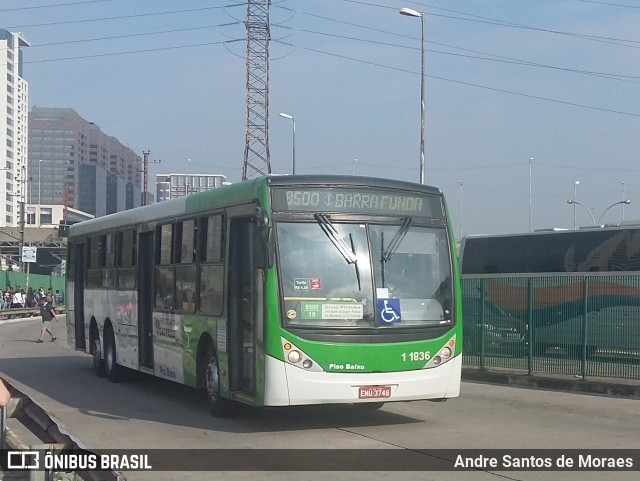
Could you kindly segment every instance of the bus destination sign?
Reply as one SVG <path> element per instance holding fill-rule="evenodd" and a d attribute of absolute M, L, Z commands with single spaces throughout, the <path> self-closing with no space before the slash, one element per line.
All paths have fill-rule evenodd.
<path fill-rule="evenodd" d="M 433 218 L 444 218 L 442 205 L 439 196 L 427 194 L 398 192 L 380 189 L 331 188 L 319 189 L 277 189 L 273 188 L 273 210 L 278 211 L 358 213 L 399 215 L 408 216 L 421 216 Z"/>

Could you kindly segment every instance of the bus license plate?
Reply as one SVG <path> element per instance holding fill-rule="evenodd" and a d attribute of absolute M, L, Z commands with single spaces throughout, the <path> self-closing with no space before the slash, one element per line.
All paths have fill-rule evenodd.
<path fill-rule="evenodd" d="M 388 398 L 390 398 L 391 394 L 391 386 L 360 386 L 358 394 L 360 399 Z"/>

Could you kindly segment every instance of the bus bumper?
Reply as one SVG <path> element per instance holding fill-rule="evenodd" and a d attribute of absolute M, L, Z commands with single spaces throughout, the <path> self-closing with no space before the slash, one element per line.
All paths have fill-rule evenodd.
<path fill-rule="evenodd" d="M 385 402 L 441 399 L 459 396 L 462 359 L 462 354 L 437 368 L 412 371 L 381 373 L 342 373 L 310 372 L 270 357 L 266 358 L 265 368 L 267 381 L 265 387 L 264 406 L 275 406 L 300 405 L 336 403 Z M 359 399 L 360 387 L 367 386 L 390 386 L 390 397 Z"/>

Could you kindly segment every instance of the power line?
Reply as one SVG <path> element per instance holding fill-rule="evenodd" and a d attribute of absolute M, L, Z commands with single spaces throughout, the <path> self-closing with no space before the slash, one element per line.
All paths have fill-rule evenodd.
<path fill-rule="evenodd" d="M 189 13 L 230 7 L 236 5 L 229 5 L 225 6 L 220 6 L 206 7 L 160 12 L 126 15 L 122 16 L 102 17 L 88 19 L 72 20 L 35 24 L 10 26 L 4 28 L 8 29 L 31 28 L 38 27 L 59 25 L 83 23 L 114 20 L 137 18 L 172 14 L 179 13 Z"/>
<path fill-rule="evenodd" d="M 578 1 L 586 3 L 598 4 L 602 5 L 619 7 L 636 9 L 640 9 L 640 6 L 612 3 L 600 1 L 590 0 L 576 0 Z"/>
<path fill-rule="evenodd" d="M 430 53 L 453 56 L 500 63 L 518 65 L 562 71 L 584 75 L 593 76 L 618 81 L 623 81 L 631 83 L 639 83 L 629 79 L 640 79 L 640 76 L 636 76 L 584 70 L 556 66 L 538 63 L 506 57 L 492 58 L 442 51 L 430 49 L 425 50 Z M 291 27 L 281 27 L 289 29 L 312 34 L 357 41 L 379 45 L 416 50 L 420 50 L 419 48 L 386 42 L 377 41 L 350 36 L 334 34 L 304 29 L 298 29 Z M 496 57 L 494 54 L 471 50 L 435 42 L 426 41 L 426 43 L 432 43 L 437 44 L 451 48 L 459 49 Z"/>
<path fill-rule="evenodd" d="M 530 26 L 471 14 L 454 10 L 408 1 L 407 3 L 411 3 L 425 8 L 429 8 L 464 15 L 471 18 L 458 17 L 434 13 L 424 12 L 425 15 L 463 21 L 479 23 L 528 30 L 536 31 L 578 38 L 632 48 L 640 48 L 640 46 L 632 45 L 628 45 L 628 43 L 639 44 L 640 41 L 636 40 L 624 39 L 576 33 Z M 346 2 L 387 9 L 392 8 L 387 6 L 359 0 L 341 0 Z M 627 42 L 625 43 L 617 43 L 619 42 Z"/>
<path fill-rule="evenodd" d="M 640 168 L 615 168 L 608 165 L 605 167 L 586 167 L 581 165 L 579 166 L 574 166 L 559 164 L 553 164 L 540 162 L 536 162 L 535 165 L 537 165 L 555 168 L 572 169 L 599 171 L 609 172 L 612 171 L 620 171 L 625 172 L 629 171 L 640 172 Z"/>
<path fill-rule="evenodd" d="M 19 7 L 12 8 L 0 9 L 0 12 L 8 12 L 13 11 L 28 10 L 59 7 L 87 4 L 107 2 L 112 0 L 84 0 L 86 1 L 81 1 L 66 3 L 35 6 Z"/>
<path fill-rule="evenodd" d="M 202 26 L 168 30 L 128 34 L 91 38 L 47 43 L 39 44 L 31 44 L 29 48 L 31 49 L 39 47 L 62 45 L 81 43 L 98 41 L 119 39 L 164 34 L 207 29 L 225 27 L 239 24 L 242 22 L 232 22 L 223 24 Z"/>
<path fill-rule="evenodd" d="M 532 99 L 587 109 L 612 113 L 635 117 L 640 117 L 640 113 L 628 112 L 583 104 L 544 97 L 536 95 L 502 89 L 443 77 L 427 74 L 425 74 L 426 77 L 482 89 L 519 96 Z M 378 63 L 355 58 L 333 53 L 307 47 L 300 47 L 304 49 L 326 55 L 366 64 L 382 68 L 420 75 L 419 73 L 406 69 L 384 65 Z"/>
<path fill-rule="evenodd" d="M 507 57 L 503 57 L 493 54 L 436 42 L 426 41 L 433 44 L 494 57 L 498 58 L 491 58 L 460 54 L 429 49 L 426 51 L 436 54 L 455 56 L 479 60 L 549 69 L 599 77 L 619 81 L 625 81 L 625 79 L 640 79 L 640 76 L 635 76 L 602 72 L 597 72 L 543 64 Z M 243 22 L 237 21 L 228 23 L 194 27 L 119 35 L 47 43 L 30 45 L 30 49 L 47 46 L 65 45 L 89 42 L 158 35 L 232 26 L 241 24 Z M 280 26 L 278 27 L 292 30 L 296 30 L 301 32 L 351 40 L 374 44 L 410 49 L 417 49 L 417 48 L 386 42 L 376 41 L 349 36 L 333 34 L 311 30 Z"/>
<path fill-rule="evenodd" d="M 24 62 L 26 64 L 55 62 L 60 61 L 73 60 L 104 57 L 124 55 L 162 51 L 205 46 L 218 45 L 225 43 L 225 41 L 218 41 L 216 42 L 209 42 L 177 46 L 163 47 L 135 50 L 130 51 L 96 54 L 50 59 L 35 60 Z"/>

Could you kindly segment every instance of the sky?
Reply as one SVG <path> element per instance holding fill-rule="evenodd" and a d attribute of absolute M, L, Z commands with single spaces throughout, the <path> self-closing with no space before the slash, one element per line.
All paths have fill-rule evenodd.
<path fill-rule="evenodd" d="M 640 220 L 640 0 L 369 0 L 275 0 L 270 7 L 271 40 L 269 46 L 269 148 L 273 173 L 291 173 L 293 149 L 293 122 L 278 115 L 282 112 L 295 116 L 296 173 L 362 175 L 419 182 L 420 130 L 421 19 L 398 14 L 404 6 L 424 13 L 425 93 L 425 183 L 441 188 L 445 195 L 456 236 L 523 232 L 554 227 L 574 228 L 574 213 L 577 227 L 623 220 L 622 199 L 632 200 L 624 209 L 624 221 Z M 231 0 L 0 0 L 0 27 L 21 33 L 32 46 L 24 49 L 23 77 L 29 82 L 29 106 L 68 107 L 140 154 L 150 152 L 150 174 L 181 172 L 225 174 L 232 183 L 241 180 L 245 141 L 246 105 L 246 4 Z"/>

